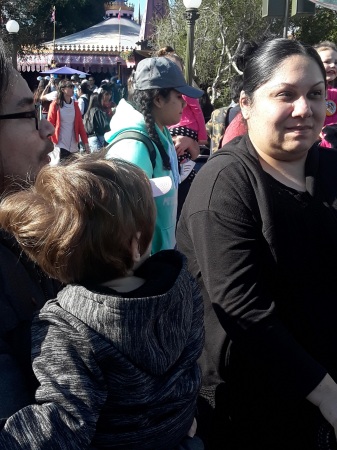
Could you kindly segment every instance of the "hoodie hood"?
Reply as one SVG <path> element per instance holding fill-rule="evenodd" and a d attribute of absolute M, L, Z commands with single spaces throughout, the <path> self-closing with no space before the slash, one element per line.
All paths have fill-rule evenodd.
<path fill-rule="evenodd" d="M 94 292 L 81 286 L 69 285 L 58 296 L 58 301 L 61 307 L 79 319 L 103 337 L 107 341 L 120 353 L 121 357 L 146 372 L 157 376 L 165 373 L 178 361 L 191 338 L 191 330 L 195 313 L 196 298 L 200 298 L 197 285 L 188 272 L 185 258 L 180 253 L 173 251 L 165 251 L 150 258 L 143 264 L 149 266 L 149 270 L 142 268 L 142 273 L 151 273 L 148 283 L 156 286 L 167 285 L 168 272 L 170 272 L 173 283 L 164 294 L 141 297 L 123 297 L 111 290 L 111 295 Z M 199 342 L 202 342 L 203 329 L 201 324 L 200 330 L 194 330 L 199 336 Z M 202 305 L 199 312 L 202 324 Z M 202 347 L 202 343 L 200 348 L 195 350 L 200 353 Z"/>
<path fill-rule="evenodd" d="M 147 132 L 145 122 L 142 114 L 138 111 L 129 103 L 125 99 L 121 99 L 116 109 L 115 113 L 111 119 L 110 124 L 110 131 L 106 133 L 104 137 L 106 142 L 111 143 L 116 136 L 123 131 L 131 129 L 139 131 L 147 135 Z"/>

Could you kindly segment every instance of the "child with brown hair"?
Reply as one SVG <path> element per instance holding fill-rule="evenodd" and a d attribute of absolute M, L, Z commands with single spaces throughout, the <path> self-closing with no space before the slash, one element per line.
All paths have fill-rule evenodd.
<path fill-rule="evenodd" d="M 42 169 L 36 180 L 35 186 L 26 191 L 10 195 L 1 204 L 0 225 L 15 236 L 23 250 L 46 272 L 67 285 L 54 300 L 49 301 L 36 317 L 32 329 L 32 352 L 33 368 L 40 385 L 36 393 L 37 404 L 25 407 L 7 420 L 0 433 L 0 448 L 28 449 L 147 449 L 204 448 L 199 439 L 187 437 L 193 425 L 200 378 L 197 360 L 203 347 L 203 307 L 196 283 L 188 273 L 184 257 L 175 250 L 167 250 L 148 257 L 156 216 L 153 196 L 163 194 L 171 188 L 171 179 L 167 177 L 149 180 L 143 171 L 129 162 L 116 159 L 100 160 L 94 154 L 67 161 L 62 165 Z"/>

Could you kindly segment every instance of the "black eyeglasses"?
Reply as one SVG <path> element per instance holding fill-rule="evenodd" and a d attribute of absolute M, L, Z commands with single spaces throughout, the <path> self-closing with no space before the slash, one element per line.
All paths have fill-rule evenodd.
<path fill-rule="evenodd" d="M 68 88 L 74 89 L 74 85 L 72 84 L 68 84 L 70 85 L 66 85 L 63 87 Z"/>
<path fill-rule="evenodd" d="M 0 120 L 15 119 L 35 119 L 36 130 L 40 129 L 39 128 L 40 117 L 39 116 L 39 112 L 37 108 L 33 109 L 35 110 L 23 112 L 10 114 L 0 115 Z"/>

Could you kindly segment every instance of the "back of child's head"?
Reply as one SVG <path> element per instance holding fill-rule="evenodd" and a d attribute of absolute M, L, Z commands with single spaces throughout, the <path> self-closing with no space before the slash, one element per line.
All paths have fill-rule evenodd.
<path fill-rule="evenodd" d="M 55 167 L 44 167 L 39 174 L 33 187 L 11 195 L 3 200 L 0 209 L 0 226 L 14 235 L 21 247 L 46 273 L 64 283 L 98 283 L 126 275 L 133 266 L 131 247 L 132 240 L 140 231 L 139 252 L 142 256 L 152 241 L 156 212 L 149 180 L 141 169 L 126 161 L 116 159 L 110 160 L 99 159 L 95 156 L 88 155 L 67 162 Z"/>

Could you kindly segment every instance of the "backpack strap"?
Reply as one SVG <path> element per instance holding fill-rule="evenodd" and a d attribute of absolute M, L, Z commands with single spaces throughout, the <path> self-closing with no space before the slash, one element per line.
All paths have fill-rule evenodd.
<path fill-rule="evenodd" d="M 226 112 L 225 120 L 224 122 L 225 130 L 226 130 L 230 122 L 229 121 L 229 113 L 232 108 L 233 107 L 229 107 Z"/>
<path fill-rule="evenodd" d="M 143 143 L 147 148 L 153 169 L 154 169 L 156 162 L 156 151 L 153 143 L 151 139 L 142 133 L 138 131 L 134 130 L 127 130 L 120 133 L 106 148 L 106 152 L 115 144 L 120 141 L 126 139 L 132 139 L 137 140 Z"/>

